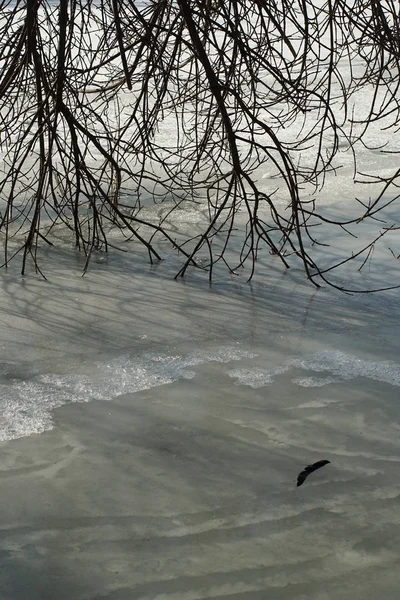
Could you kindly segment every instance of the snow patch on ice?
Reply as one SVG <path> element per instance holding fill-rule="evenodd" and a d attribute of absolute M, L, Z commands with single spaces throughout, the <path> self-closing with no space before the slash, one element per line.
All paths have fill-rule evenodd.
<path fill-rule="evenodd" d="M 277 367 L 272 369 L 267 370 L 260 368 L 235 369 L 228 372 L 230 376 L 237 379 L 237 384 L 247 385 L 255 389 L 268 385 L 273 384 L 273 377 L 286 371 L 286 367 Z"/>
<path fill-rule="evenodd" d="M 291 380 L 298 385 L 302 387 L 321 387 L 331 383 L 334 383 L 338 381 L 338 378 L 330 377 L 325 378 L 313 377 L 299 377 Z"/>
<path fill-rule="evenodd" d="M 300 358 L 290 358 L 287 363 L 287 368 L 298 368 L 310 371 L 321 372 L 329 372 L 336 377 L 336 381 L 344 381 L 359 377 L 365 377 L 396 386 L 400 386 L 400 365 L 390 361 L 376 361 L 360 359 L 355 356 L 338 351 L 323 351 Z M 332 377 L 329 377 L 327 382 L 331 383 Z"/>
<path fill-rule="evenodd" d="M 237 369 L 229 371 L 229 375 L 237 380 L 236 384 L 247 385 L 253 388 L 257 388 L 272 384 L 275 376 L 297 369 L 319 373 L 329 373 L 328 377 L 308 376 L 304 377 L 294 376 L 290 380 L 297 385 L 304 387 L 321 387 L 333 383 L 347 381 L 359 377 L 365 377 L 395 386 L 400 386 L 400 365 L 390 361 L 374 361 L 362 359 L 339 351 L 326 350 L 301 357 L 287 359 L 282 366 L 267 369 L 258 368 L 250 369 Z"/>
<path fill-rule="evenodd" d="M 212 352 L 196 351 L 186 356 L 146 354 L 135 358 L 124 356 L 105 363 L 96 363 L 96 372 L 92 375 L 75 375 L 44 374 L 25 381 L 11 380 L 0 385 L 0 442 L 43 432 L 53 427 L 52 411 L 65 404 L 76 402 L 88 402 L 92 400 L 108 400 L 119 395 L 136 392 L 171 383 L 180 379 L 189 379 L 195 376 L 195 372 L 187 368 L 215 361 L 224 363 L 245 358 L 253 358 L 255 354 L 233 347 L 222 347 Z"/>

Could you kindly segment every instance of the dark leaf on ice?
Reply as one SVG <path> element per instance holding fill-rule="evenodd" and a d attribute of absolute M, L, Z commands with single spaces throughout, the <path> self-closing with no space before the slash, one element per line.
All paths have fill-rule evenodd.
<path fill-rule="evenodd" d="M 330 461 L 328 460 L 320 460 L 310 465 L 306 466 L 304 470 L 298 475 L 297 482 L 297 486 L 298 486 L 302 485 L 310 473 L 330 463 Z"/>
<path fill-rule="evenodd" d="M 328 460 L 321 460 L 307 466 L 304 470 L 310 473 L 324 466 L 331 462 Z"/>
<path fill-rule="evenodd" d="M 307 477 L 309 473 L 305 471 L 303 471 L 298 475 L 297 482 L 297 486 L 299 486 L 303 484 Z"/>

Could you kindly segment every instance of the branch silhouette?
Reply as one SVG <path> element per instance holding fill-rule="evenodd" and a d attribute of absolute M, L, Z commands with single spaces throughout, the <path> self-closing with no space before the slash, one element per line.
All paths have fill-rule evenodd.
<path fill-rule="evenodd" d="M 94 250 L 107 251 L 115 232 L 146 247 L 151 261 L 160 259 L 166 242 L 184 258 L 177 276 L 184 276 L 190 265 L 208 269 L 210 279 L 219 261 L 232 272 L 248 267 L 251 278 L 261 255 L 275 255 L 287 269 L 299 261 L 312 285 L 328 284 L 347 291 L 353 291 L 331 279 L 336 266 L 361 259 L 363 265 L 371 259 L 376 242 L 397 226 L 387 220 L 385 210 L 396 201 L 399 173 L 365 176 L 363 182 L 381 184 L 381 191 L 353 218 L 328 218 L 315 200 L 310 200 L 309 189 L 320 190 L 327 176 L 339 167 L 338 151 L 344 144 L 352 156 L 356 175 L 358 148 L 365 148 L 371 126 L 381 122 L 386 131 L 396 131 L 400 122 L 399 85 L 400 26 L 396 8 L 392 2 L 328 0 L 322 6 L 313 0 L 276 3 L 240 0 L 150 0 L 142 3 L 108 0 L 97 3 L 61 0 L 56 6 L 44 0 L 4 1 L 0 1 L 0 203 L 0 234 L 4 250 L 4 266 L 21 255 L 24 274 L 30 261 L 39 272 L 40 244 L 56 244 L 60 229 L 70 231 L 73 244 L 86 255 L 85 270 Z M 379 225 L 378 215 L 384 225 L 350 257 L 321 268 L 313 250 L 328 243 L 318 234 L 321 223 L 356 237 L 357 224 L 367 221 Z M 175 215 L 186 206 L 196 206 L 204 217 L 190 233 L 175 228 Z M 355 118 L 353 104 L 363 93 L 363 114 Z M 149 211 L 150 204 L 165 204 L 165 211 Z"/>

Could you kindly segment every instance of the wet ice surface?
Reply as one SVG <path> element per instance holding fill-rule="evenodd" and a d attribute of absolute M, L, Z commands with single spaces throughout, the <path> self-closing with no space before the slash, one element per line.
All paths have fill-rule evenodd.
<path fill-rule="evenodd" d="M 139 258 L 110 256 L 105 264 L 96 262 L 84 279 L 78 267 L 58 253 L 47 268 L 47 283 L 32 275 L 23 281 L 14 273 L 3 274 L 0 329 L 2 348 L 0 379 L 2 437 L 1 452 L 0 554 L 2 561 L 0 584 L 3 599 L 120 600 L 142 599 L 175 600 L 251 600 L 268 598 L 326 600 L 396 598 L 398 594 L 400 463 L 399 420 L 400 345 L 397 292 L 354 298 L 326 290 L 314 291 L 298 272 L 285 274 L 277 269 L 263 269 L 251 285 L 228 276 L 211 286 L 196 276 L 179 283 L 171 279 L 176 265 L 140 266 Z M 302 488 L 296 488 L 297 474 L 308 464 L 324 458 L 332 463 L 310 475 Z"/>

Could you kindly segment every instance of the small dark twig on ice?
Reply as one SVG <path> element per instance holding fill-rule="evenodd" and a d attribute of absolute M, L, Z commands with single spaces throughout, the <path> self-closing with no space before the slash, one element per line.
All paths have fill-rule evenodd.
<path fill-rule="evenodd" d="M 304 470 L 300 473 L 299 474 L 297 480 L 297 486 L 298 486 L 302 485 L 308 476 L 309 474 L 331 462 L 328 460 L 320 460 L 310 465 L 306 466 Z"/>

